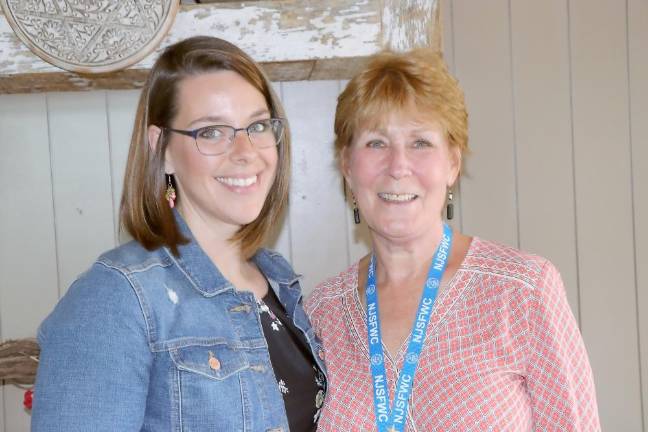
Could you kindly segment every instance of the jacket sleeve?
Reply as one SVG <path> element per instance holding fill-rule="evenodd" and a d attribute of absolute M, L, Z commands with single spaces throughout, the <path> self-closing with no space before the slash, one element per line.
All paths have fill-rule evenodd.
<path fill-rule="evenodd" d="M 557 270 L 550 262 L 546 262 L 532 296 L 529 312 L 529 326 L 527 376 L 527 387 L 529 391 L 535 430 L 586 432 L 601 430 L 599 421 L 593 376 L 583 341 L 575 319 L 568 304 L 562 280 Z"/>
<path fill-rule="evenodd" d="M 35 387 L 32 415 L 32 432 L 60 431 L 127 432 L 141 430 L 145 411 L 152 355 L 148 345 L 147 328 L 139 301 L 128 279 L 122 273 L 97 262 L 90 270 L 74 283 L 39 329 L 38 338 L 41 349 L 40 360 Z"/>

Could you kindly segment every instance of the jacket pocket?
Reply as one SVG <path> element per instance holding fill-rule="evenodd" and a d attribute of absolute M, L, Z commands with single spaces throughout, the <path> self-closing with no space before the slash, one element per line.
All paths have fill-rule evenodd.
<path fill-rule="evenodd" d="M 181 370 L 195 373 L 214 380 L 223 380 L 250 367 L 242 351 L 230 347 L 227 343 L 219 343 L 211 345 L 192 345 L 171 349 L 170 354 L 173 361 L 177 368 Z"/>
<path fill-rule="evenodd" d="M 251 416 L 250 409 L 245 402 L 249 397 L 250 389 L 249 363 L 244 351 L 234 348 L 225 341 L 201 340 L 182 344 L 169 348 L 169 354 L 175 368 L 173 372 L 174 380 L 173 389 L 174 407 L 173 414 L 175 430 L 199 431 L 204 430 L 231 431 L 246 431 Z"/>

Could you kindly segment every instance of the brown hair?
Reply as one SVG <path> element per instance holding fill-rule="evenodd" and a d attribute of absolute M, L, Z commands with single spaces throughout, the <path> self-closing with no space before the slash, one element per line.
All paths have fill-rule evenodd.
<path fill-rule="evenodd" d="M 179 83 L 186 77 L 223 70 L 236 72 L 247 81 L 264 96 L 272 117 L 285 118 L 283 108 L 268 79 L 258 65 L 243 51 L 229 42 L 213 37 L 200 36 L 187 39 L 166 48 L 152 68 L 139 99 L 128 158 L 121 202 L 120 216 L 122 225 L 139 243 L 149 250 L 162 246 L 168 246 L 174 254 L 178 254 L 178 245 L 186 243 L 187 239 L 183 238 L 176 224 L 173 213 L 164 197 L 166 182 L 164 167 L 164 155 L 168 142 L 168 134 L 161 133 L 159 144 L 152 151 L 149 145 L 147 130 L 150 125 L 168 127 L 178 111 L 177 96 Z M 263 242 L 268 233 L 278 221 L 287 203 L 290 165 L 290 134 L 287 127 L 279 147 L 279 161 L 275 178 L 260 214 L 255 221 L 240 228 L 230 241 L 240 243 L 244 256 L 249 259 Z"/>
<path fill-rule="evenodd" d="M 468 116 L 465 106 L 464 95 L 456 80 L 449 72 L 440 54 L 427 48 L 420 48 L 404 53 L 385 51 L 373 55 L 364 69 L 354 76 L 338 98 L 334 126 L 335 136 L 335 153 L 339 161 L 342 150 L 350 144 L 358 127 L 362 126 L 373 127 L 391 112 L 415 107 L 418 111 L 439 121 L 446 131 L 450 146 L 458 148 L 461 155 L 468 153 Z"/>

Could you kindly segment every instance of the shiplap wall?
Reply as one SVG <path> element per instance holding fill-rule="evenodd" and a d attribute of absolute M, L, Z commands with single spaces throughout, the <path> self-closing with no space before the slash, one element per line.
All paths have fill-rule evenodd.
<path fill-rule="evenodd" d="M 572 308 L 579 320 L 595 374 L 603 431 L 648 432 L 648 79 L 648 3 L 644 0 L 542 0 L 492 0 L 488 2 L 449 0 L 442 3 L 446 59 L 465 89 L 470 115 L 470 143 L 473 150 L 457 195 L 455 226 L 465 232 L 517 246 L 549 257 L 561 269 Z M 120 242 L 117 211 L 130 132 L 138 92 L 134 91 L 0 96 L 0 274 L 0 339 L 29 337 L 78 273 L 84 270 L 98 254 Z M 366 228 L 354 226 L 332 155 L 332 124 L 336 98 L 344 81 L 276 83 L 291 122 L 294 138 L 291 201 L 284 226 L 278 232 L 274 246 L 292 260 L 297 271 L 305 275 L 305 289 L 339 270 L 366 252 Z M 0 393 L 0 432 L 28 431 L 29 415 L 22 410 L 22 390 L 6 385 Z"/>

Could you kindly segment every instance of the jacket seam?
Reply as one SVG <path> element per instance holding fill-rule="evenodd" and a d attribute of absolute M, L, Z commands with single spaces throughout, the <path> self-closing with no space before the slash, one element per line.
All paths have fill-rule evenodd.
<path fill-rule="evenodd" d="M 147 335 L 147 341 L 150 351 L 153 352 L 153 339 L 155 334 L 155 330 L 151 321 L 150 315 L 148 312 L 149 308 L 141 292 L 139 285 L 136 287 L 135 281 L 130 277 L 130 273 L 125 272 L 124 269 L 107 263 L 102 261 L 97 261 L 97 263 L 107 268 L 115 271 L 124 277 L 128 282 L 136 297 L 145 323 Z"/>

